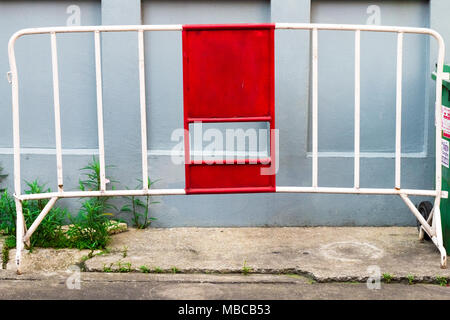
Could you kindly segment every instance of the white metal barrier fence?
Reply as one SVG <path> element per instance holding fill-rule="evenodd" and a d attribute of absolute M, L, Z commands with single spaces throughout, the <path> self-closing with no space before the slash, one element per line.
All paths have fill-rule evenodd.
<path fill-rule="evenodd" d="M 406 27 L 355 25 L 284 23 L 275 23 L 275 29 L 287 29 L 310 30 L 312 35 L 312 187 L 288 186 L 276 186 L 276 193 L 318 193 L 399 195 L 421 224 L 420 239 L 427 233 L 441 253 L 440 267 L 446 267 L 447 257 L 443 242 L 440 209 L 440 199 L 448 197 L 447 191 L 441 191 L 441 111 L 442 79 L 448 79 L 448 75 L 443 72 L 445 46 L 441 35 L 432 29 Z M 101 49 L 100 36 L 101 32 L 137 32 L 138 36 L 141 132 L 142 160 L 142 180 L 147 182 L 148 174 L 147 148 L 146 97 L 144 49 L 144 31 L 182 31 L 183 25 L 127 25 L 125 26 L 90 26 L 34 28 L 20 30 L 10 38 L 8 48 L 10 68 L 9 76 L 12 86 L 14 157 L 14 185 L 17 216 L 17 245 L 16 262 L 18 274 L 20 271 L 21 256 L 24 244 L 28 244 L 31 236 L 58 199 L 62 198 L 112 196 L 141 196 L 186 195 L 185 189 L 149 189 L 145 182 L 141 190 L 106 190 L 102 90 Z M 63 177 L 58 66 L 56 33 L 94 33 L 96 80 L 99 160 L 100 165 L 101 187 L 99 191 L 65 191 L 63 187 Z M 331 30 L 354 31 L 355 37 L 355 47 L 354 138 L 354 184 L 353 188 L 323 187 L 318 186 L 318 35 L 318 30 Z M 56 149 L 58 191 L 38 194 L 23 194 L 21 187 L 19 119 L 19 87 L 14 45 L 19 36 L 48 33 L 50 37 L 52 64 Z M 391 188 L 360 188 L 360 39 L 361 31 L 376 32 L 389 32 L 397 34 L 396 111 L 395 157 L 395 185 Z M 436 80 L 435 122 L 436 126 L 436 159 L 435 188 L 431 190 L 411 189 L 401 189 L 401 135 L 403 38 L 405 33 L 430 35 L 437 40 L 438 48 Z M 27 231 L 22 210 L 22 200 L 51 199 Z M 426 221 L 409 198 L 409 195 L 435 197 L 433 212 Z"/>

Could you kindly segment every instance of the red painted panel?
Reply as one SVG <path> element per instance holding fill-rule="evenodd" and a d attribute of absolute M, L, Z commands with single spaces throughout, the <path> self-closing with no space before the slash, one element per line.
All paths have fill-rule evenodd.
<path fill-rule="evenodd" d="M 183 26 L 183 58 L 184 88 L 184 103 L 189 106 L 187 113 L 188 117 L 222 117 L 266 116 L 270 115 L 273 102 L 274 53 L 273 55 L 274 25 L 240 25 L 236 26 L 204 26 Z"/>
<path fill-rule="evenodd" d="M 271 165 L 251 164 L 241 164 L 233 165 L 229 164 L 213 165 L 190 165 L 188 168 L 188 173 L 190 177 L 190 182 L 189 189 L 185 190 L 189 193 L 203 193 L 248 192 L 273 192 L 275 188 L 275 175 L 261 175 L 261 168 L 270 166 Z"/>
<path fill-rule="evenodd" d="M 274 24 L 245 25 L 183 25 L 183 75 L 184 97 L 184 125 L 187 133 L 191 122 L 198 121 L 213 122 L 246 121 L 269 121 L 271 130 L 275 128 L 274 109 Z M 271 167 L 268 163 L 247 164 L 195 164 L 190 161 L 189 150 L 189 140 L 185 135 L 185 153 L 186 193 L 275 192 L 275 175 L 261 175 L 261 169 Z M 274 165 L 275 151 L 273 138 L 271 141 L 271 164 Z"/>

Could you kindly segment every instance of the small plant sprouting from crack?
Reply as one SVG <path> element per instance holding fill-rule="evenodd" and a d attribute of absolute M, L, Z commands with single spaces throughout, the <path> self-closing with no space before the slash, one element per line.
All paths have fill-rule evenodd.
<path fill-rule="evenodd" d="M 382 275 L 385 283 L 390 283 L 392 280 L 393 276 L 391 274 L 387 273 L 383 273 Z"/>
<path fill-rule="evenodd" d="M 126 273 L 131 272 L 131 263 L 128 262 L 124 263 L 118 262 L 118 272 L 121 273 Z"/>
<path fill-rule="evenodd" d="M 139 268 L 142 272 L 143 273 L 150 273 L 150 269 L 146 266 L 144 265 L 140 266 Z"/>
<path fill-rule="evenodd" d="M 122 254 L 123 258 L 127 257 L 128 251 L 128 246 L 124 246 L 123 249 L 123 250 Z"/>
<path fill-rule="evenodd" d="M 107 267 L 105 263 L 103 266 L 103 272 L 113 272 L 112 267 L 113 264 L 112 263 L 108 266 Z"/>
<path fill-rule="evenodd" d="M 253 269 L 251 267 L 247 266 L 247 262 L 245 260 L 242 268 L 242 274 L 247 275 L 251 272 L 252 272 Z"/>
<path fill-rule="evenodd" d="M 414 275 L 410 274 L 407 275 L 408 283 L 410 285 L 414 284 L 415 279 Z"/>
<path fill-rule="evenodd" d="M 437 283 L 441 286 L 447 286 L 447 284 L 448 282 L 446 277 L 441 276 L 437 276 L 436 279 Z"/>
<path fill-rule="evenodd" d="M 155 273 L 162 273 L 163 272 L 162 268 L 158 267 L 155 267 L 154 270 Z"/>
<path fill-rule="evenodd" d="M 151 197 L 148 195 L 144 197 L 144 201 L 140 199 L 143 197 L 133 196 L 125 197 L 131 202 L 123 206 L 120 211 L 124 212 L 128 212 L 132 214 L 132 221 L 135 227 L 139 229 L 145 229 L 150 226 L 153 221 L 158 220 L 154 217 L 150 217 L 150 207 L 151 205 L 159 203 L 158 201 L 152 201 Z M 158 180 L 153 181 L 148 178 L 147 186 L 149 190 Z M 143 181 L 139 179 L 140 185 L 136 186 L 136 189 L 142 189 Z"/>
<path fill-rule="evenodd" d="M 92 251 L 86 256 L 87 255 L 82 256 L 79 262 L 75 264 L 80 268 L 81 271 L 85 272 L 87 270 L 86 265 L 86 261 L 93 257 L 93 251 Z"/>
<path fill-rule="evenodd" d="M 177 267 L 173 266 L 171 269 L 172 273 L 174 273 L 175 274 L 180 272 L 180 271 Z"/>

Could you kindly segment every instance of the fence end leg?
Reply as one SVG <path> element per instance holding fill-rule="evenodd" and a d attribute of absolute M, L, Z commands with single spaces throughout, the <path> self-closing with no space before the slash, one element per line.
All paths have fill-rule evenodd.
<path fill-rule="evenodd" d="M 441 255 L 441 263 L 440 265 L 442 269 L 447 269 L 447 256 L 446 251 L 444 247 L 439 247 L 439 248 Z"/>
<path fill-rule="evenodd" d="M 443 241 L 443 237 L 441 219 L 441 214 L 439 204 L 440 206 L 440 199 L 438 196 L 435 200 L 433 216 L 433 224 L 435 228 L 435 236 L 431 238 L 439 251 L 441 256 L 440 262 L 440 266 L 443 270 L 447 268 L 447 254 Z"/>
<path fill-rule="evenodd" d="M 24 244 L 23 240 L 24 232 L 24 221 L 22 203 L 20 200 L 16 199 L 16 213 L 17 217 L 16 228 L 16 258 L 15 256 L 16 270 L 17 274 L 22 274 L 21 269 L 22 252 Z"/>

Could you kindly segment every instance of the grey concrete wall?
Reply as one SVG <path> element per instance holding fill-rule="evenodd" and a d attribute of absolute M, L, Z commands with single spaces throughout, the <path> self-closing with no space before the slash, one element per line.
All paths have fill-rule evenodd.
<path fill-rule="evenodd" d="M 45 34 L 35 37 L 22 37 L 17 42 L 17 61 L 19 70 L 21 141 L 24 152 L 21 158 L 23 186 L 25 189 L 25 182 L 38 178 L 49 187 L 56 191 L 56 160 L 54 154 L 55 137 L 54 130 L 52 83 L 50 49 L 50 37 Z M 76 189 L 78 185 L 79 169 L 85 165 L 96 151 L 97 140 L 93 37 L 88 35 L 58 35 L 58 51 L 59 63 L 62 134 L 62 143 L 65 155 L 63 159 L 65 188 Z M 6 79 L 6 73 L 9 69 L 7 50 L 8 39 L 17 30 L 29 27 L 62 26 L 69 24 L 78 23 L 76 10 L 80 9 L 80 24 L 85 25 L 101 24 L 101 1 L 0 1 L 0 97 L 0 164 L 9 175 L 5 182 L 6 186 L 13 190 L 12 124 L 11 101 L 11 88 Z M 75 212 L 79 206 L 79 200 L 57 202 L 63 206 L 68 205 Z"/>
<path fill-rule="evenodd" d="M 433 27 L 449 41 L 447 12 L 450 8 L 449 1 L 420 1 L 230 0 L 214 1 L 105 0 L 101 1 L 47 1 L 43 2 L 9 1 L 0 2 L 0 63 L 0 74 L 9 70 L 5 45 L 11 33 L 23 27 L 61 25 L 74 22 L 66 8 L 75 3 L 81 10 L 80 21 L 81 25 L 110 24 L 302 22 L 345 23 L 396 25 Z M 152 210 L 159 226 L 354 225 L 414 225 L 413 217 L 400 199 L 388 196 L 241 194 L 237 195 L 162 196 Z M 319 31 L 319 152 L 319 186 L 353 186 L 353 34 L 344 33 Z M 102 34 L 102 55 L 106 161 L 115 167 L 107 170 L 107 174 L 119 180 L 118 188 L 135 187 L 141 175 L 138 72 L 137 65 L 137 35 L 133 33 L 121 34 Z M 277 177 L 277 185 L 309 186 L 311 182 L 310 131 L 310 40 L 308 32 L 277 30 L 275 48 L 276 127 L 280 130 L 280 167 Z M 361 148 L 364 153 L 361 162 L 361 187 L 392 187 L 394 183 L 395 49 L 395 36 L 362 33 L 362 85 Z M 150 178 L 160 179 L 156 187 L 184 188 L 184 166 L 171 163 L 170 152 L 177 142 L 170 139 L 172 131 L 183 126 L 181 34 L 176 31 L 145 35 L 147 88 L 148 154 Z M 60 67 L 65 186 L 67 190 L 76 188 L 81 168 L 96 153 L 97 139 L 93 35 L 64 35 L 58 37 Z M 56 190 L 53 114 L 49 36 L 20 38 L 17 45 L 20 80 L 22 146 L 26 148 L 22 160 L 23 180 L 30 180 L 38 177 Z M 435 43 L 422 36 L 405 36 L 404 82 L 402 187 L 411 188 L 432 188 L 434 167 L 433 84 L 429 76 L 435 61 Z M 6 81 L 0 81 L 0 162 L 7 172 L 12 174 L 12 139 L 10 87 Z M 58 202 L 74 211 L 79 205 L 78 199 Z M 11 174 L 4 183 L 11 188 L 13 178 Z"/>

